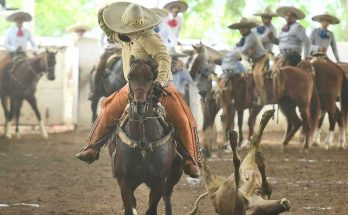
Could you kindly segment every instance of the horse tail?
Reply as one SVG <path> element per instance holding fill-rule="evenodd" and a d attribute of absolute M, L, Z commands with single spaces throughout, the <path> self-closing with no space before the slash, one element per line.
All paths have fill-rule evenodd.
<path fill-rule="evenodd" d="M 314 82 L 312 96 L 311 98 L 310 105 L 311 126 L 311 130 L 314 131 L 317 127 L 319 121 L 320 113 L 320 101 L 317 89 Z"/>
<path fill-rule="evenodd" d="M 342 86 L 341 91 L 341 110 L 344 118 L 344 122 L 345 124 L 347 123 L 348 109 L 348 82 L 347 78 L 344 73 L 345 72 L 342 72 L 343 74 Z"/>

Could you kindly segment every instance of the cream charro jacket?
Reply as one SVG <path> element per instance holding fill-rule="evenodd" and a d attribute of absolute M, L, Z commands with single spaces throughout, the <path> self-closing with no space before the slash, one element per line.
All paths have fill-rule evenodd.
<path fill-rule="evenodd" d="M 120 43 L 122 47 L 122 55 L 124 75 L 126 80 L 128 81 L 127 77 L 130 69 L 130 57 L 133 55 L 136 59 L 147 60 L 151 58 L 157 63 L 158 67 L 158 75 L 156 81 L 160 82 L 164 86 L 173 81 L 171 70 L 171 58 L 166 47 L 158 34 L 149 29 L 130 35 L 131 41 L 127 42 L 120 40 L 117 33 L 108 28 L 103 19 L 102 12 L 103 14 L 103 9 L 101 9 L 98 14 L 98 20 L 100 27 L 111 41 Z"/>

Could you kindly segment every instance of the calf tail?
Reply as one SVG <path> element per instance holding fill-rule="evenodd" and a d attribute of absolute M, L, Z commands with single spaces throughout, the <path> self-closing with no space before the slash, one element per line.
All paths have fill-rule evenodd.
<path fill-rule="evenodd" d="M 204 198 L 204 197 L 208 195 L 208 192 L 205 192 L 205 193 L 199 196 L 196 200 L 194 204 L 194 208 L 189 212 L 189 215 L 195 215 L 198 211 L 198 204 L 200 200 Z"/>

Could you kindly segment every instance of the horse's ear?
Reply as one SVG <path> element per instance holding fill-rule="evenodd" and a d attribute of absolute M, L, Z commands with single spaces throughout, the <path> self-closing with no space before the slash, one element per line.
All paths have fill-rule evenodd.
<path fill-rule="evenodd" d="M 198 46 L 194 45 L 191 46 L 196 50 L 198 49 Z"/>
<path fill-rule="evenodd" d="M 136 60 L 134 56 L 132 54 L 129 61 L 130 63 L 130 67 L 134 66 L 132 65 L 135 64 Z"/>

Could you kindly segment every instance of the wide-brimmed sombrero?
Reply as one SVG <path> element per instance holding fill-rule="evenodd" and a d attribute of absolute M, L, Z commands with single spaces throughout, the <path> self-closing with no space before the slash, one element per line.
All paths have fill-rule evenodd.
<path fill-rule="evenodd" d="M 152 11 L 156 13 L 162 18 L 167 18 L 165 17 L 169 16 L 169 11 L 165 9 L 159 8 L 151 8 Z"/>
<path fill-rule="evenodd" d="M 265 16 L 268 17 L 266 16 L 271 17 L 277 17 L 278 15 L 272 11 L 270 7 L 266 7 L 268 8 L 265 8 L 265 10 L 257 13 L 253 15 L 257 16 L 261 16 L 261 17 Z"/>
<path fill-rule="evenodd" d="M 223 53 L 219 51 L 218 51 L 215 49 L 203 44 L 200 43 L 196 45 L 191 45 L 195 48 L 197 48 L 203 45 L 204 45 L 207 51 L 207 53 L 209 60 L 210 60 L 214 61 L 222 58 L 223 57 Z"/>
<path fill-rule="evenodd" d="M 91 29 L 91 27 L 90 26 L 79 23 L 75 23 L 75 24 L 68 26 L 66 29 L 67 32 L 74 32 L 83 31 L 87 32 L 85 31 L 90 31 Z"/>
<path fill-rule="evenodd" d="M 233 29 L 248 28 L 252 28 L 257 26 L 258 25 L 254 22 L 256 21 L 251 21 L 251 20 L 244 17 L 242 17 L 240 21 L 236 23 L 229 25 L 228 28 Z"/>
<path fill-rule="evenodd" d="M 305 14 L 299 9 L 295 7 L 291 6 L 284 6 L 280 7 L 276 10 L 276 14 L 282 17 L 285 17 L 289 12 L 295 14 L 297 19 L 300 20 L 304 18 L 305 18 Z"/>
<path fill-rule="evenodd" d="M 144 30 L 153 28 L 161 22 L 162 18 L 158 14 L 151 10 L 147 8 L 134 3 L 126 2 L 115 2 L 109 5 L 104 8 L 102 16 L 103 16 L 103 20 L 107 27 L 111 30 L 117 33 L 125 34 L 129 34 L 137 32 Z"/>
<path fill-rule="evenodd" d="M 326 13 L 312 17 L 313 22 L 314 21 L 321 22 L 323 20 L 328 20 L 330 24 L 339 24 L 340 22 L 340 20 L 336 17 L 332 15 L 331 15 L 326 12 Z"/>
<path fill-rule="evenodd" d="M 187 10 L 188 6 L 188 4 L 186 2 L 182 1 L 178 0 L 180 1 L 173 1 L 168 3 L 164 5 L 164 8 L 168 10 L 169 12 L 173 7 L 177 7 L 179 8 L 179 12 L 185 12 Z"/>
<path fill-rule="evenodd" d="M 28 13 L 20 11 L 16 12 L 15 12 L 10 15 L 6 18 L 7 21 L 14 22 L 17 20 L 22 20 L 24 22 L 28 22 L 32 20 L 32 16 Z"/>

